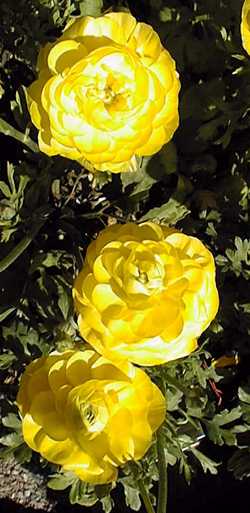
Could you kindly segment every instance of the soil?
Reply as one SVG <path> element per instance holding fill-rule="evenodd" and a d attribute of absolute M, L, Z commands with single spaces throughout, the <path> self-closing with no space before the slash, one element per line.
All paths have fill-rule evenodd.
<path fill-rule="evenodd" d="M 8 511 L 12 513 L 14 505 L 17 504 L 27 507 L 34 509 L 32 510 L 51 512 L 56 502 L 50 497 L 48 497 L 48 490 L 46 486 L 46 482 L 44 477 L 38 473 L 34 473 L 18 463 L 14 458 L 0 460 L 0 499 L 8 499 L 10 506 Z M 1 507 L 1 513 L 5 512 Z"/>

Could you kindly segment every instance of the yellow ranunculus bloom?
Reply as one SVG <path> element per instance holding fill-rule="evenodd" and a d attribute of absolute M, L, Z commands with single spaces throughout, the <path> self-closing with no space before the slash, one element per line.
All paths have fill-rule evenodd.
<path fill-rule="evenodd" d="M 152 223 L 134 224 L 130 223 L 125 225 L 114 225 L 103 230 L 87 250 L 86 261 L 74 284 L 73 293 L 76 308 L 79 314 L 78 322 L 81 335 L 99 352 L 109 358 L 121 357 L 141 365 L 151 365 L 160 364 L 187 355 L 197 347 L 197 339 L 208 326 L 217 313 L 218 305 L 218 296 L 215 280 L 215 268 L 213 256 L 198 239 L 181 233 L 174 229 Z"/>
<path fill-rule="evenodd" d="M 165 400 L 157 386 L 153 384 L 145 372 L 128 364 L 126 373 L 104 358 L 98 355 L 92 350 L 70 350 L 62 353 L 55 352 L 40 358 L 28 365 L 21 380 L 17 401 L 22 416 L 23 436 L 27 444 L 49 461 L 63 466 L 63 469 L 72 471 L 82 480 L 92 483 L 104 483 L 114 481 L 117 476 L 117 468 L 129 460 L 138 460 L 144 455 L 151 443 L 153 434 L 165 419 Z"/>
<path fill-rule="evenodd" d="M 38 79 L 28 89 L 28 103 L 32 120 L 39 131 L 39 148 L 48 155 L 59 155 L 82 162 L 90 162 L 96 170 L 118 172 L 128 170 L 137 156 L 152 155 L 171 139 L 178 125 L 178 94 L 180 85 L 174 62 L 169 53 L 164 49 L 156 32 L 146 23 L 138 23 L 130 13 L 110 13 L 98 18 L 84 17 L 73 22 L 56 42 L 47 44 L 40 52 L 38 60 Z"/>
<path fill-rule="evenodd" d="M 242 12 L 241 29 L 242 43 L 244 48 L 249 55 L 250 55 L 250 0 L 245 0 L 243 5 Z"/>

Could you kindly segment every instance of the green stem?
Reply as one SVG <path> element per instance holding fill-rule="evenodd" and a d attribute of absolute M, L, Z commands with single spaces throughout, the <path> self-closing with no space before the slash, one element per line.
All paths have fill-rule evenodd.
<path fill-rule="evenodd" d="M 149 496 L 143 481 L 144 480 L 140 479 L 138 481 L 138 485 L 139 491 L 141 496 L 147 513 L 155 513 L 155 511 L 153 507 Z"/>
<path fill-rule="evenodd" d="M 14 138 L 28 147 L 31 151 L 35 152 L 39 152 L 39 148 L 38 146 L 28 135 L 24 134 L 18 130 L 11 126 L 11 125 L 1 118 L 0 119 L 0 132 L 6 135 Z"/>
<path fill-rule="evenodd" d="M 37 227 L 32 230 L 30 234 L 25 236 L 0 262 L 0 273 L 4 271 L 26 250 L 37 234 L 44 223 L 44 222 L 37 224 Z"/>
<path fill-rule="evenodd" d="M 159 477 L 158 494 L 157 513 L 166 513 L 167 509 L 168 482 L 167 477 L 167 468 L 165 455 L 164 448 L 163 433 L 161 429 L 159 429 L 157 435 L 157 447 L 158 461 Z"/>

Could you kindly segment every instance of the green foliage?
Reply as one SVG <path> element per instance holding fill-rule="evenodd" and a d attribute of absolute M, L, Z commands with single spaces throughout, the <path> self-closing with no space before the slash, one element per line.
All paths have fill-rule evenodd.
<path fill-rule="evenodd" d="M 205 421 L 206 426 L 209 438 L 215 443 L 219 445 L 223 445 L 225 443 L 230 446 L 231 445 L 237 445 L 237 439 L 236 435 L 238 431 L 237 426 L 227 430 L 224 426 L 233 422 L 237 420 L 242 416 L 242 412 L 240 406 L 238 406 L 230 411 L 224 410 L 220 413 L 215 415 L 211 421 Z"/>
<path fill-rule="evenodd" d="M 60 473 L 52 475 L 48 482 L 48 487 L 52 489 L 53 490 L 64 490 L 73 484 L 76 480 L 76 478 L 74 474 L 69 472 L 63 472 L 65 473 Z"/>
<path fill-rule="evenodd" d="M 103 5 L 103 1 L 101 0 L 80 0 L 77 2 L 80 12 L 81 16 L 92 16 L 96 17 L 100 15 L 102 10 Z"/>
<path fill-rule="evenodd" d="M 8 369 L 8 367 L 10 367 L 12 363 L 16 360 L 16 356 L 14 355 L 12 351 L 8 351 L 8 352 L 1 355 L 0 356 L 0 369 L 5 370 L 3 369 Z"/>
<path fill-rule="evenodd" d="M 189 482 L 197 468 L 215 475 L 220 469 L 220 461 L 212 461 L 203 443 L 205 439 L 218 446 L 225 444 L 236 449 L 227 465 L 238 479 L 250 476 L 250 455 L 248 437 L 250 426 L 250 394 L 246 368 L 250 357 L 250 305 L 247 291 L 249 276 L 250 244 L 247 234 L 249 216 L 250 106 L 250 59 L 243 50 L 239 30 L 241 5 L 234 0 L 172 1 L 152 0 L 117 2 L 94 0 L 10 0 L 1 2 L 0 131 L 1 146 L 0 217 L 1 238 L 0 259 L 1 296 L 0 301 L 1 340 L 0 373 L 4 399 L 0 398 L 1 424 L 1 456 L 15 455 L 21 462 L 29 462 L 32 451 L 23 443 L 20 420 L 16 413 L 15 401 L 20 375 L 31 360 L 55 349 L 63 350 L 80 342 L 72 307 L 71 290 L 73 279 L 81 265 L 88 244 L 104 226 L 117 222 L 153 220 L 166 223 L 202 240 L 216 257 L 217 277 L 221 306 L 217 317 L 200 341 L 200 349 L 189 357 L 163 366 L 147 369 L 148 374 L 159 385 L 166 384 L 167 415 L 162 430 L 166 463 L 177 466 Z M 102 12 L 113 8 L 119 10 L 130 9 L 137 18 L 151 24 L 158 32 L 164 45 L 175 59 L 181 81 L 180 112 L 180 125 L 173 140 L 155 156 L 137 159 L 135 171 L 116 176 L 105 173 L 92 174 L 75 162 L 60 158 L 48 158 L 38 151 L 36 130 L 31 126 L 25 103 L 25 88 L 34 80 L 37 56 L 40 46 L 55 38 L 72 18 L 82 15 L 99 16 Z M 138 512 L 142 503 L 138 489 L 141 478 L 153 502 L 152 488 L 158 477 L 156 441 L 141 462 L 128 464 L 121 468 L 118 483 L 123 487 L 126 506 Z M 109 513 L 113 506 L 111 486 L 91 486 L 80 481 L 71 473 L 56 472 L 54 466 L 46 465 L 45 470 L 50 478 L 47 486 L 58 491 L 67 489 L 71 503 L 90 506 L 100 502 L 104 511 Z M 237 351 L 239 364 L 223 369 L 215 368 L 210 361 L 232 351 Z"/>
<path fill-rule="evenodd" d="M 125 500 L 126 505 L 134 511 L 139 511 L 141 504 L 140 494 L 137 487 L 137 483 L 135 481 L 134 486 L 131 486 L 131 482 L 132 481 L 127 478 L 124 478 L 119 482 L 122 482 L 123 488 L 124 488 Z M 126 480 L 126 479 L 128 480 L 128 484 Z"/>
<path fill-rule="evenodd" d="M 235 250 L 231 249 L 227 249 L 225 252 L 225 256 L 221 255 L 218 255 L 217 260 L 218 265 L 222 266 L 223 272 L 232 271 L 237 277 L 241 275 L 247 279 L 250 277 L 250 268 L 249 270 L 250 262 L 250 240 L 243 240 L 237 236 L 234 241 Z"/>
<path fill-rule="evenodd" d="M 19 213 L 23 205 L 24 197 L 24 192 L 27 184 L 29 180 L 29 176 L 21 176 L 18 185 L 17 189 L 14 178 L 14 166 L 9 163 L 8 162 L 7 169 L 8 186 L 4 181 L 0 181 L 0 190 L 5 198 L 0 201 L 1 216 L 0 225 L 2 227 L 2 231 L 1 238 L 3 242 L 8 242 L 12 234 L 16 231 L 16 227 L 20 221 L 20 217 Z"/>
<path fill-rule="evenodd" d="M 113 505 L 113 500 L 110 495 L 110 492 L 112 488 L 112 485 L 98 485 L 94 486 L 84 482 L 78 479 L 73 473 L 69 472 L 60 472 L 52 475 L 48 482 L 48 487 L 54 490 L 64 490 L 70 487 L 69 495 L 69 499 L 71 504 L 78 504 L 84 506 L 92 506 L 100 501 L 104 513 L 111 513 Z"/>
<path fill-rule="evenodd" d="M 248 442 L 248 438 L 245 439 L 243 438 L 238 445 L 238 448 L 231 457 L 228 462 L 228 469 L 233 472 L 235 478 L 241 480 L 250 476 L 250 450 Z M 240 405 L 242 412 L 242 416 L 245 422 L 246 431 L 248 436 L 250 432 L 250 386 L 248 381 L 243 387 L 239 387 L 238 391 L 238 395 L 240 400 Z"/>
<path fill-rule="evenodd" d="M 181 204 L 172 197 L 168 202 L 160 207 L 156 207 L 148 211 L 141 219 L 141 221 L 145 221 L 149 220 L 156 221 L 156 220 L 162 222 L 171 226 L 175 225 L 177 222 L 185 218 L 190 212 L 185 206 Z"/>
<path fill-rule="evenodd" d="M 7 457 L 12 454 L 13 454 L 19 463 L 23 463 L 31 461 L 32 452 L 30 448 L 24 443 L 22 433 L 22 426 L 20 418 L 14 413 L 10 413 L 1 419 L 3 427 L 8 429 L 6 429 L 7 433 L 0 437 L 0 444 L 3 446 L 0 449 L 0 457 L 3 458 Z"/>

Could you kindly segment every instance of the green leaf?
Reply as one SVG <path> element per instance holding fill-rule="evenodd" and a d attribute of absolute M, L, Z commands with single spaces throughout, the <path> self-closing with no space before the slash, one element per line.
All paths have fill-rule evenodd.
<path fill-rule="evenodd" d="M 5 182 L 1 181 L 0 182 L 0 189 L 4 196 L 9 199 L 11 196 L 11 192 L 9 188 Z"/>
<path fill-rule="evenodd" d="M 190 210 L 185 206 L 181 204 L 176 200 L 171 197 L 168 202 L 159 207 L 154 208 L 148 211 L 140 220 L 141 221 L 154 220 L 163 221 L 167 224 L 171 225 L 175 225 L 179 221 L 185 218 L 189 213 L 190 215 Z"/>
<path fill-rule="evenodd" d="M 181 474 L 183 471 L 185 479 L 186 480 L 188 484 L 189 483 L 191 482 L 192 475 L 192 471 L 191 467 L 188 463 L 186 459 L 182 458 L 180 462 L 180 470 Z"/>
<path fill-rule="evenodd" d="M 201 395 L 201 391 L 199 386 L 191 386 L 188 391 L 187 389 L 186 398 L 186 403 L 187 413 L 189 416 L 196 417 L 202 419 L 207 402 L 207 398 L 206 395 Z"/>
<path fill-rule="evenodd" d="M 53 474 L 52 478 L 47 482 L 47 486 L 52 489 L 55 490 L 63 490 L 69 487 L 70 486 L 77 480 L 76 475 L 70 472 L 67 472 L 63 473 Z"/>
<path fill-rule="evenodd" d="M 6 448 L 0 447 L 0 458 L 2 459 L 10 457 L 14 455 L 14 453 L 15 449 L 11 448 L 4 447 Z"/>
<path fill-rule="evenodd" d="M 6 427 L 11 428 L 15 430 L 20 431 L 22 426 L 21 420 L 20 419 L 17 415 L 13 413 L 9 413 L 8 415 L 2 418 L 2 424 Z"/>
<path fill-rule="evenodd" d="M 16 307 L 11 307 L 9 308 L 8 308 L 0 314 L 0 322 L 1 322 L 6 318 L 14 311 L 16 310 Z"/>
<path fill-rule="evenodd" d="M 0 119 L 0 132 L 6 135 L 14 138 L 28 147 L 31 151 L 35 152 L 39 152 L 39 148 L 37 144 L 33 141 L 32 141 L 28 135 L 24 134 L 13 127 L 11 125 L 1 118 Z"/>
<path fill-rule="evenodd" d="M 6 369 L 16 360 L 17 360 L 16 356 L 11 352 L 7 353 L 5 353 L 1 355 L 0 356 L 0 369 Z"/>
<path fill-rule="evenodd" d="M 10 163 L 8 163 L 7 168 L 7 173 L 8 179 L 10 186 L 12 194 L 16 193 L 16 188 L 14 176 L 15 174 L 15 170 L 14 166 Z"/>
<path fill-rule="evenodd" d="M 250 387 L 245 386 L 243 387 L 239 387 L 238 393 L 240 401 L 245 402 L 245 403 L 250 404 Z"/>
<path fill-rule="evenodd" d="M 166 391 L 167 411 L 173 411 L 178 409 L 178 406 L 183 396 L 183 392 L 178 389 L 169 387 Z"/>
<path fill-rule="evenodd" d="M 237 439 L 236 434 L 238 429 L 233 427 L 222 428 L 220 427 L 234 422 L 242 417 L 242 410 L 240 406 L 239 406 L 229 411 L 226 409 L 219 414 L 216 414 L 211 421 L 204 421 L 207 428 L 207 432 L 209 437 L 215 444 L 222 445 L 225 443 L 230 446 L 237 444 Z"/>
<path fill-rule="evenodd" d="M 216 444 L 222 446 L 220 445 L 226 444 L 230 446 L 235 445 L 236 445 L 237 442 L 236 435 L 228 430 L 217 427 L 219 426 L 215 424 L 214 425 L 212 421 L 207 429 L 207 430 L 209 438 Z"/>
<path fill-rule="evenodd" d="M 95 493 L 94 488 L 93 486 L 78 479 L 78 480 L 74 481 L 71 487 L 69 498 L 71 504 L 79 504 L 85 506 L 91 506 L 95 504 L 98 500 L 98 499 Z"/>
<path fill-rule="evenodd" d="M 70 303 L 69 292 L 65 290 L 64 286 L 58 285 L 58 290 L 59 294 L 58 305 L 63 315 L 65 321 L 66 320 L 67 320 L 70 308 Z"/>
<path fill-rule="evenodd" d="M 174 10 L 168 7 L 164 7 L 160 12 L 160 18 L 162 22 L 167 22 L 172 20 L 173 14 L 172 16 L 173 11 Z"/>
<path fill-rule="evenodd" d="M 104 513 L 111 513 L 112 510 L 114 505 L 114 501 L 113 501 L 112 497 L 108 496 L 106 496 L 101 499 L 100 500 Z"/>
<path fill-rule="evenodd" d="M 135 511 L 139 511 L 139 510 L 141 506 L 140 494 L 137 488 L 134 488 L 128 485 L 125 480 L 121 480 L 122 483 L 124 488 L 125 499 L 126 505 L 130 508 Z"/>
<path fill-rule="evenodd" d="M 43 266 L 46 267 L 58 266 L 60 258 L 61 258 L 61 254 L 57 252 L 58 253 L 53 253 L 51 252 L 46 255 L 42 255 L 44 256 L 44 260 L 42 262 Z"/>
<path fill-rule="evenodd" d="M 165 173 L 164 174 L 167 175 L 171 174 L 176 172 L 178 159 L 177 158 L 177 152 L 176 147 L 173 141 L 170 141 L 168 144 L 164 145 L 162 149 L 160 151 L 157 156 L 159 160 L 159 161 L 163 168 Z M 165 176 L 161 173 L 163 177 Z"/>
<path fill-rule="evenodd" d="M 157 179 L 153 176 L 147 173 L 147 167 L 150 163 L 151 157 L 145 157 L 138 160 L 138 167 L 136 171 L 128 172 L 121 173 L 120 179 L 121 178 L 123 192 L 128 185 L 136 184 L 130 195 L 132 197 L 149 189 L 155 183 Z"/>
<path fill-rule="evenodd" d="M 135 186 L 130 194 L 129 198 L 133 198 L 136 196 L 148 192 L 152 185 L 165 178 L 166 176 L 176 172 L 177 164 L 177 154 L 175 144 L 171 141 L 164 146 L 158 154 L 151 157 L 144 157 L 139 160 L 138 164 L 138 168 L 136 171 L 132 172 L 121 173 L 121 179 L 123 187 L 123 192 L 128 185 L 136 184 Z"/>
<path fill-rule="evenodd" d="M 165 448 L 165 455 L 166 463 L 172 466 L 174 466 L 176 464 L 177 460 L 177 456 L 173 454 L 169 451 L 169 448 Z"/>
<path fill-rule="evenodd" d="M 234 243 L 237 250 L 231 249 L 226 249 L 225 254 L 226 256 L 222 255 L 218 255 L 216 259 L 217 263 L 223 267 L 223 271 L 225 272 L 229 269 L 233 271 L 236 276 L 244 275 L 242 276 L 248 279 L 250 275 L 250 268 L 249 270 L 250 262 L 250 240 L 247 239 L 243 240 L 239 237 L 235 237 Z"/>
<path fill-rule="evenodd" d="M 220 414 L 216 414 L 214 417 L 213 421 L 216 422 L 217 425 L 220 426 L 233 422 L 241 417 L 242 413 L 240 406 L 237 406 L 230 411 L 226 409 L 221 412 Z"/>
<path fill-rule="evenodd" d="M 193 447 L 191 447 L 190 450 L 199 461 L 202 466 L 203 470 L 206 473 L 208 471 L 212 474 L 214 475 L 218 473 L 217 468 L 217 467 L 221 464 L 214 461 L 205 455 L 197 449 Z"/>
<path fill-rule="evenodd" d="M 25 127 L 29 121 L 29 115 L 27 105 L 27 97 L 26 90 L 24 86 L 20 86 L 18 90 L 16 91 L 16 95 L 15 99 L 11 101 L 11 109 L 13 113 L 16 122 L 18 126 L 21 130 L 25 130 Z"/>
<path fill-rule="evenodd" d="M 103 5 L 103 0 L 81 0 L 79 3 L 79 7 L 81 15 L 84 16 L 91 16 L 96 17 L 101 15 L 101 13 Z"/>
<path fill-rule="evenodd" d="M 11 433 L 10 433 L 1 437 L 0 439 L 0 443 L 3 445 L 8 447 L 14 449 L 19 446 L 23 443 L 23 437 L 21 433 L 13 432 Z"/>
<path fill-rule="evenodd" d="M 32 451 L 30 447 L 28 447 L 24 442 L 23 444 L 16 448 L 14 452 L 14 455 L 18 462 L 21 464 L 30 462 L 30 461 L 32 457 Z"/>

